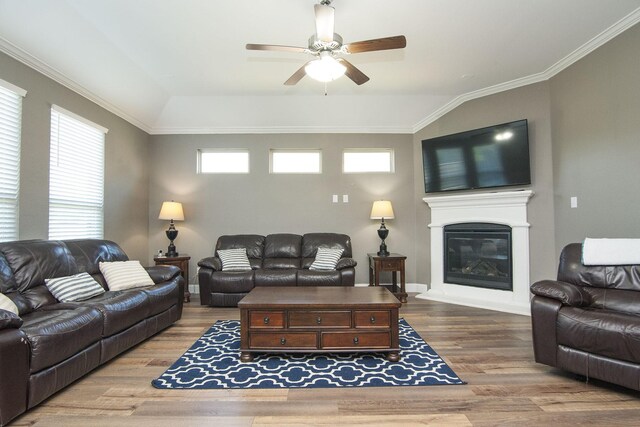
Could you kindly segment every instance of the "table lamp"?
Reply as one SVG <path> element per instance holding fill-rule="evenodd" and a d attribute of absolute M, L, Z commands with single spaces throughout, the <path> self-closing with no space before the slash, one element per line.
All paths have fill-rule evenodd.
<path fill-rule="evenodd" d="M 385 242 L 389 232 L 385 225 L 385 219 L 394 219 L 394 214 L 391 202 L 389 201 L 381 200 L 379 201 L 374 201 L 370 216 L 371 219 L 381 219 L 381 224 L 378 230 L 378 234 L 381 240 L 380 250 L 377 253 L 378 256 L 389 256 Z"/>
<path fill-rule="evenodd" d="M 169 228 L 166 232 L 167 237 L 170 241 L 166 255 L 168 257 L 175 257 L 179 255 L 174 244 L 174 241 L 178 234 L 178 230 L 175 229 L 174 220 L 183 222 L 184 218 L 183 208 L 181 203 L 172 201 L 165 201 L 162 205 L 160 213 L 158 218 L 162 220 L 170 220 Z"/>

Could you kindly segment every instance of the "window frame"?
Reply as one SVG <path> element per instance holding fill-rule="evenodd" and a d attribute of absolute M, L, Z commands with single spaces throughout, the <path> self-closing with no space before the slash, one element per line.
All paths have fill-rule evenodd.
<path fill-rule="evenodd" d="M 303 149 L 291 148 L 293 149 L 285 148 L 281 148 L 273 149 L 273 148 L 269 150 L 269 173 L 276 175 L 290 175 L 294 174 L 309 175 L 319 175 L 323 173 L 323 156 L 322 149 L 311 149 L 307 148 Z M 279 153 L 289 153 L 293 154 L 304 153 L 314 153 L 318 154 L 318 171 L 274 171 L 274 160 L 273 155 Z"/>
<path fill-rule="evenodd" d="M 202 148 L 197 150 L 197 160 L 196 173 L 200 175 L 218 175 L 223 174 L 240 175 L 249 174 L 251 171 L 251 157 L 249 149 L 223 148 Z M 246 171 L 202 171 L 203 167 L 202 154 L 219 154 L 224 153 L 228 154 L 231 153 L 246 154 Z"/>
<path fill-rule="evenodd" d="M 391 174 L 395 173 L 395 153 L 394 149 L 390 148 L 347 148 L 343 149 L 342 156 L 342 174 Z M 366 154 L 369 153 L 389 153 L 389 171 L 371 171 L 367 170 L 363 171 L 346 171 L 345 168 L 346 164 L 345 159 L 345 154 Z"/>

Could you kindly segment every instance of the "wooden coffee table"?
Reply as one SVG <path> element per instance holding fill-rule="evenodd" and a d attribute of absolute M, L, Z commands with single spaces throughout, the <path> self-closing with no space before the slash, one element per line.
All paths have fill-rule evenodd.
<path fill-rule="evenodd" d="M 394 362 L 400 360 L 399 343 L 398 310 L 401 304 L 396 297 L 385 288 L 377 287 L 256 287 L 238 303 L 241 313 L 241 361 L 248 362 L 253 360 L 253 353 L 383 352 L 387 353 L 387 359 Z"/>

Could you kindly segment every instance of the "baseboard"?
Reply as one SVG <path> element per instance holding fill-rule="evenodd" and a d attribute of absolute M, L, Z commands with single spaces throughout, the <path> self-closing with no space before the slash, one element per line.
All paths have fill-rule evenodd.
<path fill-rule="evenodd" d="M 486 301 L 470 298 L 448 295 L 441 293 L 436 293 L 431 290 L 416 295 L 416 298 L 446 303 L 490 310 L 515 314 L 529 316 L 531 315 L 529 305 L 519 305 L 512 303 L 508 304 L 500 303 L 487 303 Z"/>
<path fill-rule="evenodd" d="M 410 283 L 406 283 L 405 286 L 405 290 L 408 292 L 412 292 L 423 293 L 428 291 L 428 287 L 426 284 Z M 358 283 L 353 286 L 360 287 L 365 287 L 370 285 L 367 283 Z M 381 283 L 381 285 L 388 286 L 392 285 L 391 284 L 391 283 Z"/>

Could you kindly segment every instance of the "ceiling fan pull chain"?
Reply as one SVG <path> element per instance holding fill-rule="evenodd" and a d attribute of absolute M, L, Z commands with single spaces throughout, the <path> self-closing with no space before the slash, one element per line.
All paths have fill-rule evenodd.
<path fill-rule="evenodd" d="M 325 91 L 324 95 L 327 96 L 328 94 L 328 86 L 327 82 L 324 82 L 325 90 Z"/>

